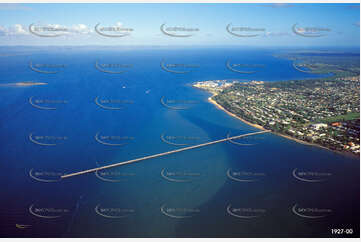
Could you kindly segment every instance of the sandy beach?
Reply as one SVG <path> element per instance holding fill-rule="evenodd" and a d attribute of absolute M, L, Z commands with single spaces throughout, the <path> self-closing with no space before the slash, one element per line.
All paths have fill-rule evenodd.
<path fill-rule="evenodd" d="M 208 101 L 213 104 L 218 108 L 225 112 L 229 115 L 236 118 L 241 121 L 251 126 L 261 130 L 266 130 L 265 128 L 257 124 L 254 124 L 247 121 L 230 112 L 224 108 L 215 101 L 212 98 L 218 94 L 212 93 L 213 94 L 212 96 L 208 98 Z M 282 134 L 275 132 L 272 131 L 271 133 L 282 137 L 287 139 L 292 140 L 301 144 L 312 146 L 314 146 L 320 148 L 326 149 L 330 151 L 345 155 L 345 153 L 343 152 L 338 151 L 329 149 L 329 148 L 316 144 L 307 142 L 284 134 Z"/>
<path fill-rule="evenodd" d="M 208 101 L 213 104 L 218 108 L 227 113 L 227 114 L 240 120 L 248 125 L 249 125 L 258 129 L 263 130 L 267 130 L 261 126 L 260 125 L 251 123 L 241 118 L 225 109 L 215 101 L 211 98 L 215 96 L 215 93 L 213 96 L 208 98 Z"/>
<path fill-rule="evenodd" d="M 47 83 L 39 82 L 19 82 L 14 84 L 17 86 L 34 86 L 43 85 L 47 85 Z"/>
<path fill-rule="evenodd" d="M 9 87 L 26 87 L 33 86 L 46 85 L 49 83 L 41 82 L 18 82 L 14 83 L 6 83 L 0 84 L 0 86 Z"/>

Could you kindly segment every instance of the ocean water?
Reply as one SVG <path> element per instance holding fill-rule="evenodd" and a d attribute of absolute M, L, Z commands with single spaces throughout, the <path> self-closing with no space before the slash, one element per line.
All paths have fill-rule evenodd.
<path fill-rule="evenodd" d="M 226 79 L 270 81 L 313 78 L 320 76 L 297 71 L 289 60 L 272 57 L 274 50 L 260 49 L 254 50 L 223 48 L 175 49 L 169 48 L 107 49 L 43 48 L 0 58 L 0 84 L 32 81 L 49 83 L 45 85 L 24 87 L 0 85 L 0 166 L 2 174 L 0 178 L 0 237 L 7 237 L 333 237 L 330 229 L 348 229 L 347 237 L 359 237 L 359 158 L 342 155 L 323 149 L 298 143 L 269 133 L 237 140 L 238 144 L 226 142 L 93 173 L 60 180 L 59 175 L 123 161 L 223 138 L 229 135 L 246 134 L 257 130 L 226 114 L 206 101 L 211 94 L 191 87 L 192 82 L 217 79 Z M 29 68 L 30 64 L 64 64 L 56 74 L 39 73 Z M 248 64 L 243 70 L 257 70 L 252 75 L 233 72 L 226 68 L 226 62 Z M 106 70 L 125 70 L 124 74 L 113 74 L 100 71 L 94 66 L 97 61 L 101 64 L 126 64 L 126 67 L 110 68 L 103 66 Z M 30 103 L 43 107 L 56 109 L 38 109 Z M 175 74 L 172 70 L 184 72 Z M 38 67 L 44 71 L 48 67 Z"/>

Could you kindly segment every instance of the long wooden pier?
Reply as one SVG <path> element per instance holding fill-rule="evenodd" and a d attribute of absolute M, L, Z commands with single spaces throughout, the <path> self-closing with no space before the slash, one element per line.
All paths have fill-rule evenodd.
<path fill-rule="evenodd" d="M 184 151 L 198 148 L 210 145 L 227 141 L 244 137 L 261 134 L 269 132 L 272 132 L 269 130 L 264 130 L 266 131 L 262 131 L 245 134 L 230 137 L 218 140 L 205 143 L 187 147 L 170 151 L 152 155 L 147 156 L 130 160 L 117 163 L 90 169 L 77 172 L 68 174 L 61 176 L 62 179 L 71 177 L 85 174 L 94 172 L 119 166 L 133 163 L 158 157 L 164 156 Z"/>

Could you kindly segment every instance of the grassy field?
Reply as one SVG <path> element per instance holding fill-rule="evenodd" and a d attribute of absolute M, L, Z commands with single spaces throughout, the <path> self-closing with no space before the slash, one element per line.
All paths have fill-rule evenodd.
<path fill-rule="evenodd" d="M 325 119 L 319 121 L 321 122 L 329 123 L 333 122 L 342 121 L 346 121 L 355 119 L 359 119 L 360 117 L 360 113 L 354 112 L 353 113 L 349 113 L 345 115 L 340 115 L 338 116 L 332 117 Z"/>

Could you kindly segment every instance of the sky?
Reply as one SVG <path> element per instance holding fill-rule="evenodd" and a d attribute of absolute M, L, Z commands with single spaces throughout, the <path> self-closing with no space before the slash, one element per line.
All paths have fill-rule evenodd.
<path fill-rule="evenodd" d="M 196 46 L 200 45 L 209 46 L 237 45 L 242 46 L 281 46 L 285 47 L 300 46 L 340 46 L 359 47 L 360 39 L 360 4 L 321 4 L 311 3 L 307 4 L 275 3 L 265 4 L 261 3 L 253 4 L 189 4 L 185 3 L 175 4 L 168 3 L 150 4 L 102 4 L 98 3 L 82 4 L 69 3 L 57 4 L 39 4 L 0 4 L 0 45 L 21 45 L 38 46 L 61 45 L 120 45 L 171 46 L 176 45 Z M 60 35 L 55 37 L 44 37 L 44 35 L 53 35 L 55 33 Z"/>

